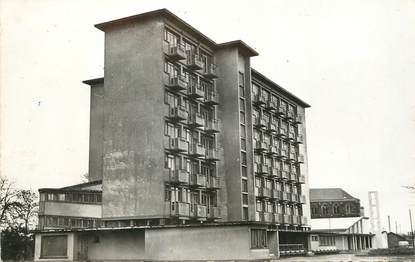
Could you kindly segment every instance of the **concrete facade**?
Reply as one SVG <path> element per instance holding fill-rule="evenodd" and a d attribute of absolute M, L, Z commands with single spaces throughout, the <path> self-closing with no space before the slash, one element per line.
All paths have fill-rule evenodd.
<path fill-rule="evenodd" d="M 309 105 L 252 68 L 250 58 L 259 54 L 240 40 L 219 45 L 167 10 L 163 9 L 96 25 L 105 35 L 105 59 L 104 78 L 83 81 L 91 87 L 89 183 L 56 189 L 43 189 L 41 220 L 35 248 L 40 249 L 42 236 L 58 232 L 68 235 L 68 255 L 63 260 L 134 260 L 140 259 L 167 260 L 265 259 L 285 254 L 281 247 L 303 253 L 309 248 L 307 234 L 310 228 L 310 207 L 308 180 L 305 110 Z M 36 260 L 47 259 L 47 255 L 37 255 Z"/>

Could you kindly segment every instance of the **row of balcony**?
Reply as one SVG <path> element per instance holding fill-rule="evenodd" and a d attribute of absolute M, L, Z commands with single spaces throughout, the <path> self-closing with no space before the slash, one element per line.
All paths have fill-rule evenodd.
<path fill-rule="evenodd" d="M 305 216 L 301 216 L 284 214 L 279 214 L 267 212 L 256 212 L 256 220 L 258 221 L 272 223 L 282 224 L 301 225 L 307 225 L 307 219 Z"/>
<path fill-rule="evenodd" d="M 181 153 L 189 156 L 190 157 L 197 158 L 202 160 L 211 161 L 219 161 L 219 158 L 217 150 L 213 149 L 208 149 L 203 146 L 200 144 L 192 144 L 187 141 L 187 140 L 180 138 L 173 138 L 165 137 L 166 140 L 165 145 L 165 149 L 173 153 Z"/>
<path fill-rule="evenodd" d="M 170 46 L 166 47 L 165 53 L 171 60 L 175 61 L 179 61 L 184 60 L 185 65 L 188 69 L 195 70 L 202 74 L 205 77 L 209 79 L 213 79 L 217 78 L 217 69 L 216 65 L 212 63 L 208 64 L 205 63 L 201 60 L 199 55 L 195 51 L 191 50 L 187 50 L 181 45 L 177 45 L 173 46 L 169 45 Z"/>
<path fill-rule="evenodd" d="M 297 114 L 292 110 L 287 109 L 287 107 L 279 105 L 276 101 L 267 100 L 267 97 L 259 95 L 253 97 L 253 104 L 259 106 L 260 106 L 280 116 L 289 121 L 294 123 L 299 124 L 304 122 L 304 116 L 300 114 Z"/>
<path fill-rule="evenodd" d="M 305 196 L 287 192 L 285 192 L 273 189 L 260 187 L 255 187 L 255 196 L 258 198 L 270 199 L 274 199 L 279 201 L 292 203 L 297 204 L 305 204 L 306 202 Z"/>
<path fill-rule="evenodd" d="M 192 114 L 194 115 L 189 114 L 187 110 L 185 108 L 181 107 L 171 107 L 169 111 L 168 112 L 167 116 L 171 121 L 178 122 L 185 124 L 186 124 L 190 127 L 193 127 L 209 133 L 218 133 L 219 131 L 219 124 L 218 120 L 212 119 L 214 120 L 207 120 L 203 118 L 201 114 Z"/>
<path fill-rule="evenodd" d="M 164 177 L 167 178 L 170 183 L 174 184 L 187 185 L 191 187 L 202 188 L 213 189 L 211 190 L 219 189 L 219 178 L 212 176 L 208 178 L 206 175 L 198 173 L 191 174 L 189 171 L 181 169 L 174 170 L 168 169 L 164 169 Z"/>
<path fill-rule="evenodd" d="M 304 163 L 305 159 L 303 154 L 297 154 L 297 152 L 293 150 L 295 149 L 289 150 L 285 149 L 276 147 L 277 146 L 270 146 L 266 143 L 261 141 L 254 141 L 254 148 L 255 152 L 260 153 L 266 153 L 266 154 L 286 159 L 293 162 L 298 163 Z"/>
<path fill-rule="evenodd" d="M 183 76 L 177 76 L 173 77 L 168 77 L 165 84 L 171 92 L 178 93 L 186 95 L 190 98 L 196 99 L 196 100 L 200 101 L 206 105 L 219 105 L 218 97 L 216 92 L 206 92 L 200 88 L 199 83 L 191 81 L 189 83 Z"/>
<path fill-rule="evenodd" d="M 292 182 L 303 184 L 305 184 L 305 176 L 303 175 L 298 175 L 297 173 L 288 171 L 286 170 L 281 170 L 280 168 L 272 167 L 262 164 L 254 163 L 254 172 L 256 175 L 267 176 L 271 178 Z"/>
<path fill-rule="evenodd" d="M 169 212 L 171 216 L 176 217 L 180 219 L 188 219 L 193 218 L 201 221 L 209 219 L 216 219 L 220 218 L 220 211 L 219 207 L 202 205 L 200 204 L 194 204 L 183 202 L 166 202 L 166 208 Z"/>
<path fill-rule="evenodd" d="M 271 122 L 265 120 L 261 118 L 258 118 L 254 119 L 254 127 L 258 129 L 263 130 L 269 133 L 285 140 L 293 142 L 297 144 L 303 144 L 305 139 L 303 135 L 301 134 L 297 134 L 294 132 L 290 132 L 285 128 L 279 127 L 275 124 Z"/>

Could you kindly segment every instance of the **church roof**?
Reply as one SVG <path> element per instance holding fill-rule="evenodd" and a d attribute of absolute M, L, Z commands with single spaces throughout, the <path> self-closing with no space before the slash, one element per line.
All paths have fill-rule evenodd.
<path fill-rule="evenodd" d="M 326 201 L 335 200 L 359 200 L 340 188 L 317 188 L 315 189 L 310 189 L 310 202 Z"/>

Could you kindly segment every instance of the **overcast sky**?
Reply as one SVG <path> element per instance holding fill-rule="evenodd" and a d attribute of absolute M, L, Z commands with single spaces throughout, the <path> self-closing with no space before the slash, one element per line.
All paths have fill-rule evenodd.
<path fill-rule="evenodd" d="M 90 89 L 80 81 L 103 76 L 104 33 L 92 26 L 97 23 L 161 8 L 167 8 L 217 42 L 241 39 L 257 50 L 261 55 L 252 59 L 252 66 L 313 106 L 307 110 L 307 133 L 311 187 L 341 187 L 356 197 L 360 198 L 363 205 L 367 204 L 367 191 L 379 190 L 383 226 L 387 227 L 387 214 L 391 215 L 393 230 L 396 219 L 402 226 L 402 231 L 409 230 L 408 208 L 411 206 L 415 214 L 415 195 L 411 196 L 401 186 L 415 183 L 415 1 L 350 0 L 346 1 L 296 1 L 133 1 L 73 0 L 69 1 L 35 0 L 1 0 L 0 5 L 1 168 L 1 173 L 16 181 L 18 186 L 36 189 L 40 187 L 58 187 L 79 182 L 80 176 L 88 171 L 89 103 Z"/>

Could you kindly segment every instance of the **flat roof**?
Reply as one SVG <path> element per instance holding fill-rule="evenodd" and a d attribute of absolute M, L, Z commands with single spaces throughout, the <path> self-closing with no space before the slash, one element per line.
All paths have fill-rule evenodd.
<path fill-rule="evenodd" d="M 309 109 L 310 105 L 284 88 L 279 85 L 267 77 L 256 70 L 252 68 L 251 67 L 252 80 L 255 78 L 259 80 L 264 82 L 269 85 L 275 89 L 279 92 L 284 94 L 286 96 L 296 102 L 302 106 Z"/>
<path fill-rule="evenodd" d="M 252 56 L 256 56 L 259 54 L 255 50 L 242 41 L 238 40 L 227 42 L 219 44 L 214 41 L 186 22 L 167 9 L 164 8 L 156 10 L 139 14 L 126 17 L 105 22 L 97 24 L 95 24 L 95 27 L 105 32 L 106 29 L 113 27 L 127 24 L 142 21 L 148 19 L 159 17 L 165 17 L 182 26 L 186 28 L 186 30 L 197 36 L 207 43 L 212 47 L 217 49 L 222 47 L 226 47 L 233 46 L 240 48 L 245 51 L 248 55 Z"/>
<path fill-rule="evenodd" d="M 359 199 L 352 196 L 344 190 L 341 188 L 311 188 L 310 191 L 310 202 L 327 201 L 337 201 L 352 200 L 356 200 L 360 201 Z"/>

